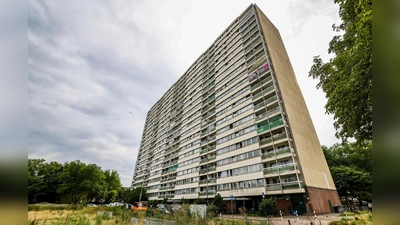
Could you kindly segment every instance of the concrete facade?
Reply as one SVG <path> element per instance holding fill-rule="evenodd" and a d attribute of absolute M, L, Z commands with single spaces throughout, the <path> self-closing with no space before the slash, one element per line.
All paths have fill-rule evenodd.
<path fill-rule="evenodd" d="M 131 187 L 145 186 L 150 200 L 167 198 L 173 201 L 179 201 L 183 198 L 192 199 L 202 198 L 211 200 L 218 192 L 226 201 L 227 208 L 231 209 L 231 195 L 234 200 L 232 204 L 235 212 L 240 207 L 257 208 L 262 196 L 277 199 L 277 208 L 287 213 L 293 210 L 303 213 L 315 211 L 319 213 L 329 212 L 334 205 L 341 205 L 310 116 L 279 32 L 258 7 L 252 4 L 238 17 L 230 25 L 148 112 Z"/>

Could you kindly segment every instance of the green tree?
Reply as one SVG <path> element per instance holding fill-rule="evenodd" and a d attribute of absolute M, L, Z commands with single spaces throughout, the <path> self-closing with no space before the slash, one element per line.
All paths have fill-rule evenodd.
<path fill-rule="evenodd" d="M 78 160 L 75 161 L 64 163 L 64 168 L 60 176 L 61 182 L 56 192 L 63 196 L 71 198 L 72 203 L 76 204 L 81 197 L 85 194 L 92 193 L 101 193 L 104 186 L 104 174 L 100 167 L 94 164 L 87 165 L 83 163 Z"/>
<path fill-rule="evenodd" d="M 261 201 L 259 205 L 259 210 L 261 215 L 266 215 L 270 216 L 271 215 L 275 215 L 276 213 L 276 199 L 272 198 L 266 198 Z"/>
<path fill-rule="evenodd" d="M 58 162 L 54 162 L 46 163 L 44 159 L 28 159 L 28 203 L 45 202 L 50 202 L 52 203 L 60 201 L 60 197 L 56 191 L 60 182 L 59 176 L 63 170 L 63 166 Z"/>
<path fill-rule="evenodd" d="M 199 199 L 195 199 L 194 203 L 197 204 L 206 204 L 206 203 L 205 199 L 201 198 L 197 198 Z"/>
<path fill-rule="evenodd" d="M 115 201 L 118 195 L 118 192 L 116 190 L 112 190 L 108 192 L 106 201 L 110 203 L 112 202 L 116 202 Z"/>
<path fill-rule="evenodd" d="M 355 143 L 350 143 L 336 144 L 329 148 L 322 146 L 323 151 L 332 175 L 336 187 L 338 191 L 339 196 L 347 198 L 348 197 L 357 197 L 361 203 L 362 200 L 372 200 L 372 142 L 369 142 L 362 146 Z"/>
<path fill-rule="evenodd" d="M 329 62 L 324 63 L 319 56 L 314 57 L 314 63 L 309 73 L 312 78 L 320 80 L 316 88 L 321 88 L 325 93 L 328 100 L 325 109 L 328 114 L 333 114 L 335 119 L 334 126 L 336 130 L 336 136 L 341 138 L 345 141 L 349 138 L 355 138 L 358 143 L 362 143 L 366 140 L 372 140 L 372 0 L 361 0 L 357 1 L 347 0 L 335 0 L 334 2 L 339 5 L 339 14 L 343 22 L 339 25 L 333 25 L 333 29 L 342 34 L 334 36 L 329 45 L 328 52 L 335 55 Z"/>
<path fill-rule="evenodd" d="M 183 205 L 184 204 L 189 204 L 190 202 L 190 200 L 186 198 L 182 197 L 181 201 Z"/>
<path fill-rule="evenodd" d="M 126 202 L 132 203 L 140 201 L 139 200 L 139 199 L 142 201 L 146 201 L 148 200 L 148 196 L 146 188 L 139 186 L 141 187 L 137 187 L 130 190 L 125 191 L 123 195 L 123 200 Z M 140 199 L 140 194 L 141 194 L 141 198 Z"/>
<path fill-rule="evenodd" d="M 107 196 L 106 201 L 109 202 L 114 202 L 123 192 L 122 186 L 118 172 L 115 170 L 108 170 L 110 169 L 103 171 L 105 179 L 104 180 L 105 183 L 103 189 L 102 187 L 101 193 L 96 193 L 97 196 L 103 196 L 101 197 Z M 111 199 L 109 196 L 110 192 L 116 193 L 115 197 Z"/>
<path fill-rule="evenodd" d="M 338 166 L 330 168 L 331 172 L 333 178 L 339 195 L 345 197 L 347 200 L 349 196 L 358 198 L 360 203 L 363 199 L 372 200 L 372 176 L 368 173 L 357 168 L 354 167 Z"/>
<path fill-rule="evenodd" d="M 351 167 L 355 167 L 359 170 L 366 172 L 372 175 L 372 142 L 369 142 L 361 146 L 355 143 L 348 143 L 336 144 L 328 148 L 326 146 L 322 146 L 323 151 L 329 167 L 335 167 L 342 166 Z"/>
<path fill-rule="evenodd" d="M 219 193 L 216 196 L 215 194 L 214 200 L 213 198 L 212 204 L 217 207 L 217 214 L 225 212 L 225 204 L 223 200 L 223 199 Z"/>
<path fill-rule="evenodd" d="M 168 204 L 168 198 L 167 197 L 163 198 L 163 200 L 161 202 L 161 204 Z"/>

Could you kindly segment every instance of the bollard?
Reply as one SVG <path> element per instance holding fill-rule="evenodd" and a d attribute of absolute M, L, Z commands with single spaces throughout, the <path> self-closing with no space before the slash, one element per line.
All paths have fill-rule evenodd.
<path fill-rule="evenodd" d="M 288 220 L 288 225 L 291 225 L 290 220 Z"/>
<path fill-rule="evenodd" d="M 296 221 L 298 221 L 298 213 L 296 211 Z"/>

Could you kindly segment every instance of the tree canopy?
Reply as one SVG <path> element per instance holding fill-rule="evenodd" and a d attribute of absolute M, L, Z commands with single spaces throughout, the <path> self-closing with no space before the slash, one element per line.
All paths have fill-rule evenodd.
<path fill-rule="evenodd" d="M 95 164 L 86 164 L 78 160 L 64 163 L 52 162 L 48 163 L 43 159 L 28 159 L 28 203 L 46 202 L 53 203 L 58 203 L 62 202 L 69 203 L 76 203 L 80 200 L 86 200 L 90 201 L 93 199 L 99 200 L 107 196 L 109 201 L 115 200 L 122 191 L 122 187 L 119 176 L 117 171 L 109 171 L 111 170 L 102 171 L 100 167 Z"/>
<path fill-rule="evenodd" d="M 325 64 L 319 56 L 314 57 L 313 64 L 309 73 L 312 78 L 320 80 L 316 87 L 322 89 L 325 93 L 328 100 L 325 109 L 328 114 L 333 114 L 335 119 L 334 126 L 336 130 L 336 136 L 345 141 L 349 138 L 355 138 L 358 143 L 362 143 L 366 140 L 372 140 L 372 0 L 335 0 L 334 2 L 339 5 L 339 14 L 342 20 L 340 25 L 333 25 L 333 29 L 340 34 L 333 37 L 329 45 L 328 52 L 335 55 Z"/>
<path fill-rule="evenodd" d="M 367 145 L 363 146 L 358 145 L 355 143 L 336 144 L 329 148 L 322 146 L 323 151 L 329 167 L 336 187 L 340 196 L 348 196 L 360 198 L 367 200 L 372 200 L 372 144 L 370 141 Z"/>

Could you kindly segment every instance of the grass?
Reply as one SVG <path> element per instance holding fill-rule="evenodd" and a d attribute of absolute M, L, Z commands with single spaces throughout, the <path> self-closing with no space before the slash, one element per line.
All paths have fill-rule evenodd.
<path fill-rule="evenodd" d="M 244 225 L 250 225 L 267 224 L 266 221 L 257 222 L 248 220 L 247 217 L 243 220 L 233 219 L 222 219 L 214 217 L 211 213 L 207 214 L 206 218 L 195 218 L 190 212 L 189 205 L 183 205 L 181 210 L 177 211 L 172 214 L 166 214 L 154 209 L 150 209 L 146 212 L 134 212 L 129 210 L 116 207 L 91 207 L 60 205 L 33 205 L 28 207 L 28 225 L 64 225 L 68 224 L 75 225 L 98 225 L 131 224 L 131 218 L 133 217 L 141 219 L 145 219 L 147 217 L 166 220 L 175 221 L 174 225 Z"/>
<path fill-rule="evenodd" d="M 346 213 L 341 213 L 340 215 L 342 216 L 341 220 L 331 222 L 330 225 L 372 225 L 372 212 L 364 211 L 360 211 L 360 214 L 356 214 L 348 212 L 347 215 L 348 216 L 346 219 Z"/>

